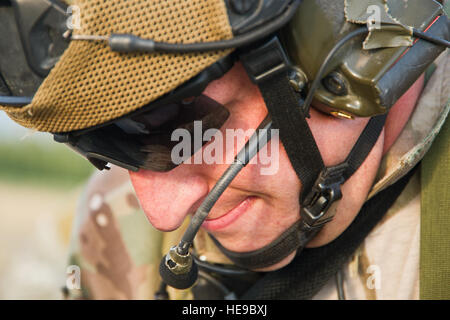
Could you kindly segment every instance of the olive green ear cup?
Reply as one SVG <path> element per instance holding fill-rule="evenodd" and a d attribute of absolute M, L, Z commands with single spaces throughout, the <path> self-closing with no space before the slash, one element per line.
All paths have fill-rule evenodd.
<path fill-rule="evenodd" d="M 374 41 L 380 48 L 367 50 L 363 49 L 363 43 L 369 41 L 365 35 L 355 38 L 343 46 L 330 62 L 315 96 L 316 102 L 315 107 L 332 114 L 344 117 L 369 117 L 386 113 L 395 102 L 445 48 L 421 41 L 412 47 L 405 47 L 400 40 L 391 40 L 396 34 L 385 29 L 393 27 L 381 23 L 380 35 L 372 35 L 372 46 Z M 325 58 L 332 48 L 348 33 L 366 25 L 363 20 L 370 4 L 378 1 L 328 0 L 304 0 L 300 5 L 296 14 L 287 27 L 282 30 L 282 39 L 292 61 L 305 74 L 309 84 L 313 81 Z M 424 31 L 442 12 L 442 6 L 434 0 L 412 0 L 407 2 L 390 0 L 386 1 L 379 0 L 383 21 L 389 19 L 400 22 L 398 29 L 403 30 L 401 39 L 407 38 L 409 29 L 401 26 L 413 27 Z M 448 38 L 447 18 L 442 16 L 427 32 L 433 31 L 443 38 Z M 380 37 L 381 33 L 386 33 L 386 38 Z M 361 18 L 355 17 L 360 12 Z M 350 12 L 355 16 L 350 18 Z"/>

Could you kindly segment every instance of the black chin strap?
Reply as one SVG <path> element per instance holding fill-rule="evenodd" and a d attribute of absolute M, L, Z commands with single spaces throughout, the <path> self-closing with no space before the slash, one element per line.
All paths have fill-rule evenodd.
<path fill-rule="evenodd" d="M 234 252 L 226 249 L 218 241 L 212 237 L 216 244 L 225 255 L 238 266 L 249 269 L 258 269 L 274 265 L 296 250 L 300 252 L 311 239 L 334 217 L 336 201 L 342 197 L 340 187 L 359 167 L 369 154 L 376 142 L 382 130 L 386 119 L 385 115 L 372 118 L 368 123 L 345 161 L 337 166 L 325 167 L 321 156 L 302 109 L 300 96 L 291 87 L 288 76 L 289 66 L 288 60 L 277 38 L 274 38 L 263 46 L 241 56 L 241 60 L 251 78 L 259 87 L 273 122 L 273 128 L 279 129 L 279 135 L 292 165 L 302 184 L 302 192 L 299 200 L 301 208 L 299 221 L 292 226 L 271 243 L 260 249 L 249 252 Z"/>

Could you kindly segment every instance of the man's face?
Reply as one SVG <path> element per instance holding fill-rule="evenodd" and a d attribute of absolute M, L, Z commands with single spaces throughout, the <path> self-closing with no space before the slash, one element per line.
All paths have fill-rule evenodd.
<path fill-rule="evenodd" d="M 280 141 L 277 167 L 279 171 L 266 175 L 261 174 L 261 164 L 248 165 L 237 176 L 216 203 L 202 227 L 211 234 L 227 249 L 239 252 L 253 251 L 270 243 L 299 219 L 300 206 L 299 201 L 302 186 Z M 136 173 L 130 172 L 131 179 L 144 212 L 153 226 L 162 231 L 170 231 L 179 227 L 187 216 L 194 213 L 203 200 L 230 164 L 203 164 L 182 164 L 169 172 L 163 173 L 141 170 Z M 249 79 L 242 65 L 238 63 L 225 75 L 208 86 L 204 94 L 221 103 L 230 111 L 230 117 L 220 130 L 225 138 L 227 129 L 256 129 L 268 113 L 258 88 Z M 338 204 L 336 216 L 307 246 L 321 246 L 331 241 L 344 231 L 352 221 L 364 202 L 372 184 L 382 156 L 385 146 L 385 133 L 399 134 L 386 128 L 366 160 L 356 173 L 342 186 L 343 198 Z M 344 161 L 356 141 L 367 123 L 369 119 L 343 120 L 320 113 L 312 109 L 309 124 L 326 166 L 336 165 Z M 289 263 L 295 254 L 291 255 L 278 264 L 263 270 L 274 270 Z M 237 153 L 243 145 L 239 145 L 231 150 L 224 149 L 224 153 Z M 390 121 L 395 128 L 403 126 L 405 121 Z M 406 114 L 397 112 L 395 106 L 391 113 Z"/>

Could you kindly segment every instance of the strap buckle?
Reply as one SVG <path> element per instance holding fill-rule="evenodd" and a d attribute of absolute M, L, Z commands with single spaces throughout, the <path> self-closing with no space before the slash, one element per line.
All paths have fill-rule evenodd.
<path fill-rule="evenodd" d="M 331 206 L 338 200 L 342 198 L 341 185 L 345 182 L 344 173 L 348 167 L 348 163 L 344 163 L 337 166 L 326 168 L 321 172 L 312 189 L 303 202 L 301 210 L 301 217 L 304 226 L 310 229 L 323 227 L 322 226 L 326 223 L 332 220 L 336 210 L 330 210 Z"/>
<path fill-rule="evenodd" d="M 250 52 L 240 55 L 240 59 L 253 83 L 257 84 L 262 82 L 273 76 L 291 69 L 291 64 L 278 38 L 274 37 Z"/>

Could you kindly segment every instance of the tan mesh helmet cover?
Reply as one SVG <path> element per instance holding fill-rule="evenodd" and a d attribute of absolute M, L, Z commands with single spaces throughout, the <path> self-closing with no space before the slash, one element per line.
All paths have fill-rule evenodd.
<path fill-rule="evenodd" d="M 31 104 L 23 108 L 1 107 L 14 120 L 23 126 L 40 131 L 53 132 L 64 132 L 91 127 L 119 117 L 143 106 L 169 92 L 191 78 L 226 54 L 222 52 L 183 54 L 121 54 L 112 52 L 106 43 L 78 41 L 72 41 L 60 60 L 39 88 Z M 176 43 L 203 42 L 231 38 L 232 34 L 223 0 L 79 0 L 73 2 L 80 7 L 81 19 L 81 29 L 74 30 L 74 34 L 95 35 L 108 35 L 112 33 L 129 33 L 146 38 Z"/>

